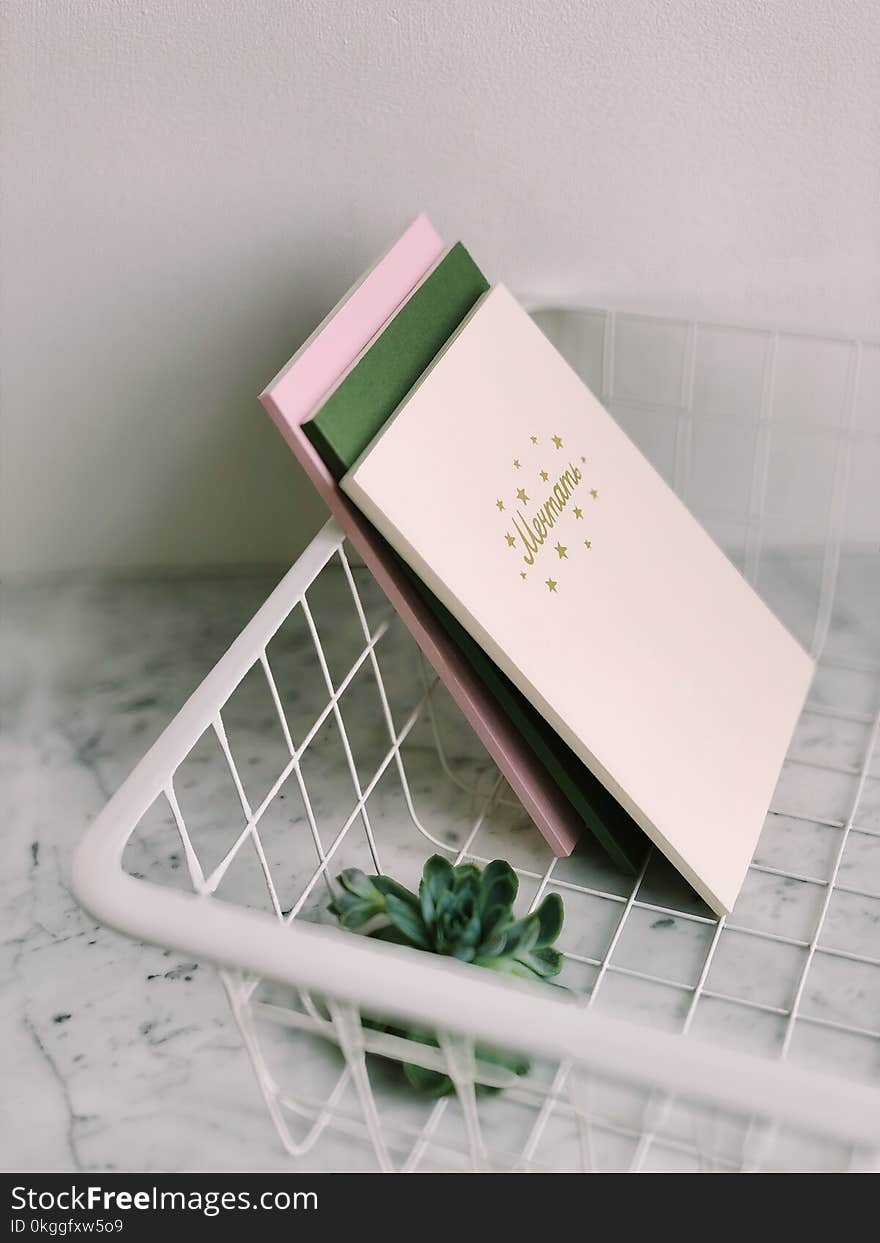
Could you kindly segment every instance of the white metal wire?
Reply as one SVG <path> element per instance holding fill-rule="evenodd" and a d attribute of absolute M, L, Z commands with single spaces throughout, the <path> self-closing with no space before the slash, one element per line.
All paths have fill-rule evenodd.
<path fill-rule="evenodd" d="M 866 793 L 880 775 L 880 650 L 841 655 L 831 644 L 841 553 L 848 540 L 848 477 L 855 445 L 880 434 L 856 424 L 862 346 L 851 342 L 837 421 L 814 424 L 776 406 L 780 349 L 789 349 L 787 333 L 757 333 L 756 410 L 715 414 L 700 408 L 697 378 L 706 387 L 703 347 L 713 327 L 587 311 L 538 316 L 576 363 L 589 330 L 601 373 L 588 378 L 626 426 L 667 430 L 671 481 L 688 500 L 694 478 L 694 430 L 714 422 L 748 429 L 753 438 L 741 508 L 701 514 L 733 524 L 742 536 L 741 569 L 761 589 L 767 556 L 783 553 L 767 513 L 775 428 L 805 425 L 827 452 L 830 483 L 820 542 L 809 549 L 821 570 L 808 640 L 821 658 L 820 676 L 849 677 L 863 698 L 811 699 L 804 716 L 861 739 L 858 761 L 812 757 L 795 742 L 786 767 L 849 789 L 847 809 L 805 797 L 786 805 L 784 783 L 770 818 L 838 835 L 826 874 L 788 861 L 754 862 L 749 877 L 758 887 L 749 907 L 719 922 L 693 896 L 651 881 L 660 861 L 649 851 L 638 876 L 627 880 L 590 855 L 557 862 L 519 823 L 508 790 L 485 761 L 456 751 L 468 745 L 466 731 L 441 723 L 433 674 L 398 671 L 406 641 L 390 616 L 370 620 L 373 583 L 350 564 L 340 532 L 329 523 L 93 826 L 76 859 L 75 885 L 82 902 L 123 931 L 204 954 L 222 964 L 222 979 L 271 1118 L 287 1151 L 295 1158 L 338 1130 L 369 1143 L 379 1169 L 629 1169 L 862 1168 L 880 1139 L 880 1095 L 867 1074 L 864 1087 L 824 1077 L 848 1063 L 849 1040 L 867 1042 L 880 1066 L 880 1021 L 847 994 L 820 1007 L 810 990 L 824 963 L 864 973 L 868 994 L 880 984 L 880 916 L 856 948 L 834 943 L 828 916 L 839 895 L 880 908 L 880 891 L 845 866 L 852 841 L 880 845 L 880 815 L 864 813 Z M 433 850 L 481 863 L 509 851 L 530 908 L 551 888 L 564 896 L 568 913 L 562 940 L 574 1006 L 550 995 L 525 994 L 485 973 L 355 938 L 334 928 L 313 936 L 338 870 L 347 865 L 414 873 Z M 158 798 L 179 837 L 194 897 L 188 900 L 127 876 L 121 866 L 126 845 Z M 655 404 L 633 395 L 620 354 L 620 324 L 628 334 L 672 333 L 681 354 Z M 239 753 L 229 723 L 258 679 L 280 756 L 265 791 L 255 799 L 246 768 L 263 757 Z M 693 1035 L 713 1003 L 735 1022 L 770 1023 L 772 1060 L 703 1045 Z M 660 1018 L 679 1035 L 606 1025 L 615 984 L 661 996 Z M 437 1102 L 417 1100 L 388 1070 L 397 1060 L 447 1072 L 456 1093 Z M 532 1057 L 532 1071 L 521 1079 L 480 1060 L 480 1042 L 518 1045 Z M 280 676 L 278 660 L 320 676 L 310 723 L 298 730 L 290 714 L 298 702 L 298 676 Z M 436 1034 L 436 1047 L 361 1025 L 372 1007 Z M 665 926 L 681 932 L 690 967 L 653 961 Z M 808 1029 L 823 1033 L 822 1071 L 799 1066 L 798 1039 Z M 816 897 L 803 926 L 774 924 L 781 894 L 795 907 Z M 758 947 L 754 969 L 716 977 L 718 963 L 736 958 L 736 946 Z M 355 640 L 344 671 L 331 666 L 337 629 L 350 622 Z M 792 554 L 802 555 L 799 514 L 785 525 Z M 330 779 L 324 769 L 331 737 L 341 760 Z M 320 620 L 312 597 L 324 587 L 332 607 Z M 197 750 L 207 747 L 217 766 L 192 769 Z M 356 695 L 366 706 L 367 727 L 354 729 Z M 227 777 L 230 795 L 219 812 L 217 773 Z M 249 859 L 249 880 L 223 900 Z M 504 1087 L 493 1097 L 475 1093 L 475 1083 Z M 294 621 L 301 637 L 285 649 L 284 633 Z M 461 814 L 451 828 L 446 806 L 457 799 Z M 260 905 L 265 913 L 245 919 L 241 905 Z M 398 798 L 391 813 L 386 788 L 393 777 Z M 288 794 L 300 810 L 278 812 Z"/>

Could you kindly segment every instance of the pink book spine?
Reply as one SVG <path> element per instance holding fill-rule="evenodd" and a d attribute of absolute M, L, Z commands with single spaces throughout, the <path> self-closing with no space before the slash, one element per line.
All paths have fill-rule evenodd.
<path fill-rule="evenodd" d="M 551 848 L 560 857 L 571 853 L 581 829 L 580 819 L 491 696 L 487 692 L 392 557 L 378 533 L 341 492 L 301 426 L 443 254 L 443 242 L 424 215 L 419 217 L 374 267 L 351 289 L 259 398 L 320 495 L 459 706 Z"/>

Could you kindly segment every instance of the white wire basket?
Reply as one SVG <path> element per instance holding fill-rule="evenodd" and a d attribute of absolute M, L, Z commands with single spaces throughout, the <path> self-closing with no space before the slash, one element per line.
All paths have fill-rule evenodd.
<path fill-rule="evenodd" d="M 89 829 L 74 858 L 74 892 L 97 917 L 123 932 L 216 963 L 272 1122 L 291 1158 L 327 1147 L 327 1168 L 339 1168 L 333 1134 L 365 1146 L 378 1170 L 582 1171 L 877 1169 L 880 1146 L 880 579 L 876 554 L 880 523 L 880 346 L 599 311 L 536 311 L 540 323 L 742 570 L 821 663 L 740 900 L 727 920 L 716 919 L 653 850 L 635 878 L 616 871 L 587 838 L 567 860 L 552 857 L 365 571 L 349 561 L 343 535 L 331 521 L 318 535 Z M 557 891 L 565 902 L 563 990 L 518 984 L 487 971 L 341 931 L 326 910 L 342 868 L 356 866 L 415 885 L 426 857 L 436 851 L 455 861 L 507 858 L 517 871 L 522 912 Z M 437 1101 L 415 1094 L 395 1063 L 413 1063 L 447 1073 L 455 1092 Z M 430 1044 L 363 1025 L 365 1015 L 432 1035 Z M 528 1073 L 507 1072 L 484 1051 L 502 1048 L 525 1055 Z"/>

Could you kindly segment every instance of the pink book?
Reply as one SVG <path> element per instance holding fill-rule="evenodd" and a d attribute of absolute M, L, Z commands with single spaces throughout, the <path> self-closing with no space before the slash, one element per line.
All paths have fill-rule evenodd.
<path fill-rule="evenodd" d="M 261 401 L 333 515 L 370 570 L 546 840 L 558 857 L 571 853 L 582 826 L 577 814 L 434 618 L 371 524 L 346 498 L 301 428 L 337 383 L 442 256 L 444 243 L 423 214 L 361 280 L 350 290 L 260 396 Z"/>

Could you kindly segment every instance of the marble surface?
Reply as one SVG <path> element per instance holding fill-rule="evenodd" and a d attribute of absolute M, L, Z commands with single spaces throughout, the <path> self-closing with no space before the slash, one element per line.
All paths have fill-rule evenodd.
<path fill-rule="evenodd" d="M 269 578 L 100 584 L 76 581 L 7 591 L 3 609 L 2 759 L 5 865 L 1 874 L 3 923 L 0 982 L 4 1066 L 0 1108 L 0 1167 L 21 1170 L 290 1170 L 294 1164 L 278 1144 L 214 969 L 100 928 L 79 909 L 66 884 L 77 838 L 270 591 Z M 596 1005 L 673 1031 L 689 1020 L 693 1033 L 775 1056 L 780 1051 L 801 973 L 809 965 L 789 1057 L 880 1084 L 880 755 L 869 758 L 859 806 L 818 941 L 841 954 L 809 953 L 830 877 L 880 702 L 880 577 L 874 560 L 854 559 L 842 566 L 831 637 L 756 857 L 764 869 L 752 872 L 694 1001 L 715 924 L 700 902 L 659 859 L 652 859 L 610 957 L 611 969 L 600 974 L 633 882 L 610 867 L 588 843 L 552 869 L 566 904 L 566 984 L 588 997 L 599 979 Z M 440 773 L 426 721 L 419 723 L 404 753 L 411 787 L 425 826 L 453 849 L 462 844 L 473 820 L 476 799 Z M 181 769 L 178 789 L 196 849 L 208 868 L 220 858 L 237 831 L 224 780 L 206 740 Z M 284 755 L 264 686 L 245 683 L 229 709 L 228 730 L 248 791 L 258 800 L 274 779 Z M 381 866 L 410 882 L 432 847 L 411 826 L 396 773 L 388 772 L 367 805 Z M 480 858 L 503 855 L 522 871 L 519 904 L 527 906 L 550 862 L 549 851 L 517 808 L 503 803 L 481 829 L 471 849 Z M 315 866 L 302 815 L 293 791 L 266 819 L 264 845 L 286 910 Z M 295 734 L 307 728 L 326 698 L 302 634 L 289 633 L 269 651 Z M 351 784 L 332 728 L 317 738 L 307 776 L 322 834 L 331 841 L 351 805 Z M 129 871 L 171 884 L 188 884 L 167 811 L 156 806 L 126 852 Z M 821 576 L 813 563 L 778 564 L 766 592 L 791 627 L 808 641 L 813 631 Z M 364 779 L 386 746 L 376 720 L 375 687 L 357 683 L 342 699 L 343 714 Z M 358 641 L 339 605 L 345 585 L 329 576 L 314 606 L 334 678 L 344 672 Z M 418 689 L 418 659 L 395 625 L 379 647 L 395 720 L 401 720 Z M 483 790 L 493 780 L 484 758 L 441 696 L 438 707 L 456 775 Z M 355 1138 L 333 1135 L 296 1162 L 296 1169 L 374 1169 L 371 1154 Z M 266 893 L 251 858 L 225 877 L 218 898 L 266 905 Z M 359 825 L 339 848 L 338 865 L 370 866 L 366 835 Z M 302 910 L 306 918 L 326 919 L 326 893 L 316 888 Z M 365 583 L 365 601 L 372 622 L 385 610 Z"/>

